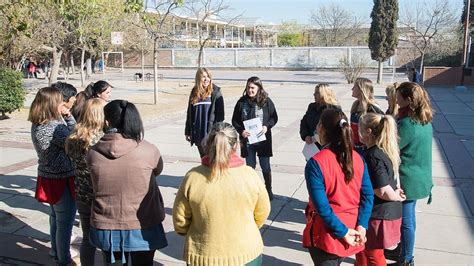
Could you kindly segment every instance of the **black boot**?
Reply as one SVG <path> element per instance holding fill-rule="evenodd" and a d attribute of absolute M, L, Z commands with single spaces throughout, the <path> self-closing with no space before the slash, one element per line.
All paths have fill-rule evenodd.
<path fill-rule="evenodd" d="M 272 185 L 272 177 L 271 172 L 266 172 L 268 173 L 263 172 L 264 182 L 265 180 L 265 186 L 270 200 L 273 200 Z"/>

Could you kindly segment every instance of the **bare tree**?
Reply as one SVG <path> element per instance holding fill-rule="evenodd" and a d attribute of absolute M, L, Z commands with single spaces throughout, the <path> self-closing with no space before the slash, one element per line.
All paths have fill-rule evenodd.
<path fill-rule="evenodd" d="M 420 73 L 422 73 L 426 54 L 429 53 L 434 46 L 443 36 L 451 34 L 451 32 L 457 21 L 453 11 L 448 1 L 442 0 L 436 0 L 435 2 L 431 1 L 424 1 L 408 4 L 403 7 L 400 20 L 400 24 L 407 28 L 401 32 L 401 36 L 412 45 L 417 51 L 420 57 Z"/>
<path fill-rule="evenodd" d="M 196 19 L 196 31 L 198 38 L 199 51 L 198 60 L 198 67 L 202 66 L 203 56 L 203 50 L 207 43 L 213 38 L 217 37 L 217 27 L 214 33 L 209 31 L 209 27 L 207 27 L 207 20 L 211 18 L 215 19 L 217 18 L 227 22 L 226 23 L 225 27 L 234 22 L 238 20 L 242 15 L 238 15 L 229 19 L 224 18 L 221 16 L 222 12 L 229 9 L 229 6 L 225 4 L 224 0 L 190 0 L 184 7 L 186 12 L 194 19 Z M 226 37 L 224 31 L 224 38 Z"/>
<path fill-rule="evenodd" d="M 348 41 L 354 38 L 361 33 L 362 21 L 339 5 L 331 2 L 330 4 L 321 6 L 316 10 L 312 10 L 311 13 L 310 23 L 321 36 L 322 39 L 325 46 L 338 46 L 347 45 Z"/>

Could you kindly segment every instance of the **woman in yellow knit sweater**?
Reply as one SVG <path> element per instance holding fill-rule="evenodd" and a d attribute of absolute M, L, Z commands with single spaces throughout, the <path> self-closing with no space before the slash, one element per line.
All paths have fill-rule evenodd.
<path fill-rule="evenodd" d="M 269 215 L 270 209 L 270 201 L 264 185 L 254 169 L 248 167 L 245 163 L 236 153 L 238 145 L 238 134 L 231 124 L 220 122 L 214 125 L 209 134 L 206 146 L 208 153 L 202 160 L 201 165 L 191 169 L 184 178 L 176 196 L 173 209 L 173 220 L 175 232 L 186 237 L 183 256 L 188 265 L 261 265 L 262 261 L 263 243 L 259 230 Z"/>

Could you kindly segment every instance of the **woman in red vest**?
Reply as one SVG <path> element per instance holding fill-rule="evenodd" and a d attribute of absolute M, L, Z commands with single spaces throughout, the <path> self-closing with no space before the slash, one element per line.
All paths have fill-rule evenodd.
<path fill-rule="evenodd" d="M 308 248 L 312 259 L 315 265 L 339 265 L 345 257 L 353 255 L 364 249 L 365 234 L 373 205 L 373 191 L 366 165 L 360 155 L 353 150 L 352 132 L 346 117 L 342 111 L 329 109 L 324 111 L 316 129 L 320 137 L 322 150 L 314 156 L 307 162 L 305 170 L 305 177 L 310 200 L 306 209 L 307 223 L 303 233 L 303 246 Z"/>

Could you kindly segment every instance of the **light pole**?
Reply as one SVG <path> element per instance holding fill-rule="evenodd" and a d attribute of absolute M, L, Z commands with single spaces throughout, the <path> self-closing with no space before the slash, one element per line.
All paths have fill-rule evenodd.
<path fill-rule="evenodd" d="M 461 84 L 457 88 L 462 90 L 466 89 L 464 85 L 464 80 L 466 65 L 468 58 L 467 59 L 468 42 L 469 38 L 468 37 L 469 28 L 470 12 L 470 8 L 471 0 L 466 0 L 466 5 L 464 27 L 464 36 L 463 55 L 462 59 L 461 80 Z"/>

